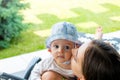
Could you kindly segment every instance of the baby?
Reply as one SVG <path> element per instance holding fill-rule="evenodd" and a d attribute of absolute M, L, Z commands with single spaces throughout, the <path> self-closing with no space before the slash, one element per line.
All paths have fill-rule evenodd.
<path fill-rule="evenodd" d="M 37 64 L 35 66 L 31 73 L 29 80 L 65 80 L 65 79 L 69 80 L 73 80 L 74 76 L 74 75 L 71 69 L 71 64 L 70 62 L 72 54 L 72 49 L 77 47 L 81 44 L 79 40 L 78 41 L 78 36 L 76 28 L 74 25 L 68 22 L 60 22 L 53 25 L 52 30 L 51 36 L 46 40 L 46 45 L 48 49 L 48 50 L 51 54 L 53 56 L 50 56 L 50 57 L 46 59 L 41 61 Z M 57 76 L 53 78 L 54 77 L 50 75 L 52 74 L 48 72 L 55 72 L 61 75 L 63 77 L 59 77 Z"/>

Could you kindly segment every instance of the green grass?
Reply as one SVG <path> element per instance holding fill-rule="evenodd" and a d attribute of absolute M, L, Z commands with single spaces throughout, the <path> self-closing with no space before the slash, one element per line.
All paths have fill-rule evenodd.
<path fill-rule="evenodd" d="M 35 31 L 39 30 L 43 30 L 50 29 L 52 25 L 56 23 L 57 22 L 63 21 L 67 21 L 72 23 L 76 26 L 78 31 L 80 32 L 93 33 L 95 32 L 96 27 L 100 26 L 104 27 L 103 28 L 104 33 L 112 32 L 115 31 L 120 30 L 120 20 L 114 20 L 110 19 L 111 17 L 118 16 L 120 17 L 120 6 L 115 5 L 111 3 L 106 3 L 102 4 L 99 4 L 103 7 L 107 9 L 107 11 L 103 11 L 103 12 L 96 13 L 88 9 L 86 9 L 80 6 L 76 6 L 71 4 L 68 5 L 71 7 L 66 10 L 70 12 L 69 15 L 64 8 L 63 10 L 64 6 L 66 8 L 67 5 L 62 5 L 59 4 L 58 6 L 56 5 L 56 9 L 54 10 L 61 10 L 60 13 L 62 15 L 58 15 L 58 14 L 51 11 L 49 9 L 51 9 L 51 7 L 49 6 L 46 11 L 46 12 L 39 11 L 39 15 L 37 15 L 37 18 L 42 21 L 42 22 L 38 24 L 32 23 L 31 22 L 30 28 L 26 31 L 22 32 L 22 33 L 18 39 L 13 40 L 10 47 L 6 49 L 0 50 L 0 59 L 1 59 L 18 55 L 23 54 L 24 54 L 35 51 L 45 49 L 45 43 L 46 37 L 41 37 L 33 33 Z M 89 27 L 89 23 L 88 26 L 88 27 L 80 24 L 84 23 L 88 23 L 86 22 L 93 22 L 97 24 Z M 43 10 L 44 7 L 47 8 L 44 6 L 42 5 L 42 1 L 39 5 L 40 5 L 39 10 Z M 46 4 L 46 5 L 54 5 L 54 3 L 48 1 Z M 54 0 L 52 0 L 56 2 L 57 5 L 59 3 L 60 3 L 59 1 L 57 2 Z M 75 5 L 81 4 L 82 3 L 77 2 L 79 3 Z M 73 0 L 72 0 L 73 2 L 75 1 Z M 70 3 L 69 0 L 68 3 Z M 75 16 L 73 14 L 74 12 Z M 87 4 L 86 5 L 87 7 Z M 47 11 L 48 10 L 48 12 Z"/>
<path fill-rule="evenodd" d="M 22 33 L 19 38 L 16 39 L 12 41 L 11 46 L 9 48 L 1 50 L 0 53 L 0 59 L 6 58 L 9 57 L 18 55 L 23 54 L 24 54 L 34 51 L 40 50 L 45 48 L 45 44 L 44 46 L 45 40 L 47 38 L 41 37 L 43 38 L 39 37 L 32 32 L 34 31 L 29 30 L 27 31 Z"/>

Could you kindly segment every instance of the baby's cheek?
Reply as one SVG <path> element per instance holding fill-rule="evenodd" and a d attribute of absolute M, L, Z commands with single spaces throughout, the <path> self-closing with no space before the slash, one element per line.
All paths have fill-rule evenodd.
<path fill-rule="evenodd" d="M 69 54 L 65 55 L 71 59 L 72 55 L 72 53 L 67 53 Z"/>

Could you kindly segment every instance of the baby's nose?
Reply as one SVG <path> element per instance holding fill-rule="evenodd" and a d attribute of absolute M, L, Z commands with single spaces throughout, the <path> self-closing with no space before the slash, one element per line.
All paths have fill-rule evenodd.
<path fill-rule="evenodd" d="M 59 48 L 58 50 L 61 54 L 62 52 L 63 54 L 64 50 L 63 48 Z"/>

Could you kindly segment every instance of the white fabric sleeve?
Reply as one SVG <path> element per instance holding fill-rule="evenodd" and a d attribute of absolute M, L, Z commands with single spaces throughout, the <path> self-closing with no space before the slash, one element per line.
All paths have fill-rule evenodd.
<path fill-rule="evenodd" d="M 42 69 L 42 62 L 39 62 L 39 63 L 35 65 L 35 66 L 31 72 L 30 76 L 28 80 L 41 80 L 41 75 L 43 70 Z"/>
<path fill-rule="evenodd" d="M 34 66 L 33 70 L 31 72 L 30 76 L 28 80 L 41 80 L 41 76 L 43 73 L 44 72 L 47 70 L 49 70 L 50 65 L 52 64 L 53 60 L 52 56 L 50 56 L 50 57 L 42 60 Z"/>

